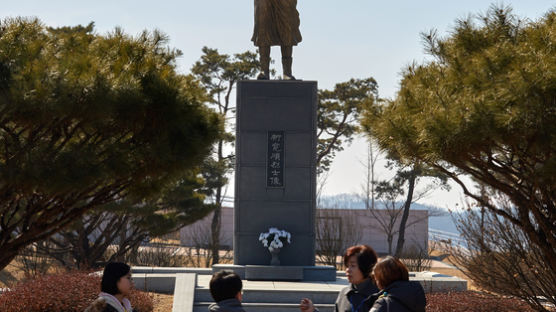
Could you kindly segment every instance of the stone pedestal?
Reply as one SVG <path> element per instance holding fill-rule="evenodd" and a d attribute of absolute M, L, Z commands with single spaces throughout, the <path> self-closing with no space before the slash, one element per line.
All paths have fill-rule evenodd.
<path fill-rule="evenodd" d="M 273 281 L 336 281 L 336 269 L 332 266 L 289 266 L 255 265 L 239 265 L 217 264 L 212 266 L 213 273 L 223 270 L 232 271 L 239 275 L 241 279 L 248 280 Z"/>
<path fill-rule="evenodd" d="M 284 244 L 279 256 L 281 266 L 315 266 L 315 235 L 314 231 L 316 196 L 316 131 L 317 85 L 316 81 L 240 81 L 237 88 L 236 161 L 235 178 L 234 237 L 234 265 L 268 265 L 270 258 L 269 251 L 259 241 L 260 232 L 268 232 L 269 226 L 290 232 L 292 236 L 292 244 Z"/>

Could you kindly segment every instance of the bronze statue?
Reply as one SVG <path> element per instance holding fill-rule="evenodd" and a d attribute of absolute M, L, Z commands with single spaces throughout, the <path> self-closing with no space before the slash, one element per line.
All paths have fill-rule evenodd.
<path fill-rule="evenodd" d="M 297 45 L 302 39 L 299 29 L 300 21 L 298 12 L 296 8 L 297 0 L 254 0 L 255 14 L 254 32 L 252 40 L 259 50 L 261 66 L 261 72 L 256 79 L 269 79 L 270 47 L 278 45 L 281 47 L 283 74 L 283 78 L 287 80 L 295 80 L 292 74 L 292 54 L 293 46 Z"/>

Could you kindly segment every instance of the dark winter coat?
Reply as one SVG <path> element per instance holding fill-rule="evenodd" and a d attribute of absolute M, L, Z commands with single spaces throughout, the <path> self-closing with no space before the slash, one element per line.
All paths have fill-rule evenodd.
<path fill-rule="evenodd" d="M 358 285 L 351 284 L 351 285 L 342 289 L 339 294 L 335 303 L 335 312 L 367 312 L 373 305 L 375 299 L 372 295 L 379 291 L 377 287 L 371 279 L 367 279 L 366 281 Z"/>
<path fill-rule="evenodd" d="M 228 299 L 220 301 L 216 303 L 211 304 L 208 309 L 211 312 L 245 312 L 245 311 L 242 306 L 240 301 L 234 298 L 230 299 Z"/>
<path fill-rule="evenodd" d="M 388 286 L 381 294 L 374 303 L 370 312 L 425 312 L 426 298 L 423 288 L 419 282 L 407 281 L 396 281 Z"/>

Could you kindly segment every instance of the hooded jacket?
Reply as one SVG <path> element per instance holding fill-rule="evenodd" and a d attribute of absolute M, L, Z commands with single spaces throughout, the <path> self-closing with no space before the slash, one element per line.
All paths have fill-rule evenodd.
<path fill-rule="evenodd" d="M 231 298 L 233 299 L 228 299 L 220 301 L 216 303 L 211 304 L 207 309 L 211 312 L 245 312 L 239 300 L 235 298 Z"/>
<path fill-rule="evenodd" d="M 409 281 L 396 281 L 391 284 L 384 290 L 371 308 L 370 312 L 425 312 L 426 300 L 425 294 L 423 288 L 419 282 Z"/>

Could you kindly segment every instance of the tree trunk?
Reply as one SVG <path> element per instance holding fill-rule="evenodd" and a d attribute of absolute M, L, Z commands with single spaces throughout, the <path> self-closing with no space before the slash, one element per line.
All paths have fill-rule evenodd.
<path fill-rule="evenodd" d="M 370 178 L 370 182 L 369 180 L 370 186 L 370 192 L 371 202 L 370 209 L 375 209 L 375 166 L 377 159 L 378 155 L 375 156 L 373 150 L 372 142 L 370 140 L 369 142 L 370 162 Z"/>
<path fill-rule="evenodd" d="M 371 190 L 372 186 L 373 172 L 374 168 L 372 166 L 372 149 L 370 141 L 368 144 L 366 171 L 367 171 L 365 190 L 365 197 L 366 195 L 365 202 L 366 208 L 367 210 L 374 209 L 374 202 L 372 203 L 369 201 L 374 201 L 374 195 Z"/>
<path fill-rule="evenodd" d="M 392 254 L 392 246 L 393 238 L 393 234 L 389 234 L 387 235 L 388 249 L 388 253 L 389 255 Z"/>
<path fill-rule="evenodd" d="M 211 242 L 210 246 L 212 255 L 212 264 L 219 264 L 219 252 L 220 242 L 219 242 L 221 222 L 221 216 L 222 194 L 222 190 L 223 186 L 221 185 L 217 186 L 215 201 L 216 205 L 213 216 L 211 224 Z M 221 139 L 218 143 L 218 162 L 220 163 L 224 161 L 223 152 L 223 142 Z M 224 177 L 221 178 L 224 179 Z"/>
<path fill-rule="evenodd" d="M 214 209 L 214 213 L 211 225 L 211 245 L 210 245 L 212 257 L 212 264 L 219 264 L 219 238 L 220 234 L 221 216 L 221 205 L 219 201 Z M 217 192 L 220 193 L 220 187 Z M 217 197 L 221 197 L 218 194 Z"/>
<path fill-rule="evenodd" d="M 12 261 L 18 254 L 18 250 L 11 249 L 10 251 L 9 247 L 7 250 L 3 250 L 0 254 L 0 270 L 4 268 L 9 265 Z"/>
<path fill-rule="evenodd" d="M 414 191 L 416 178 L 416 173 L 414 168 L 409 179 L 408 192 L 402 216 L 400 223 L 398 234 L 398 240 L 396 248 L 395 257 L 399 258 L 402 254 L 405 241 L 405 230 L 408 218 L 411 205 L 413 199 L 412 199 Z"/>

